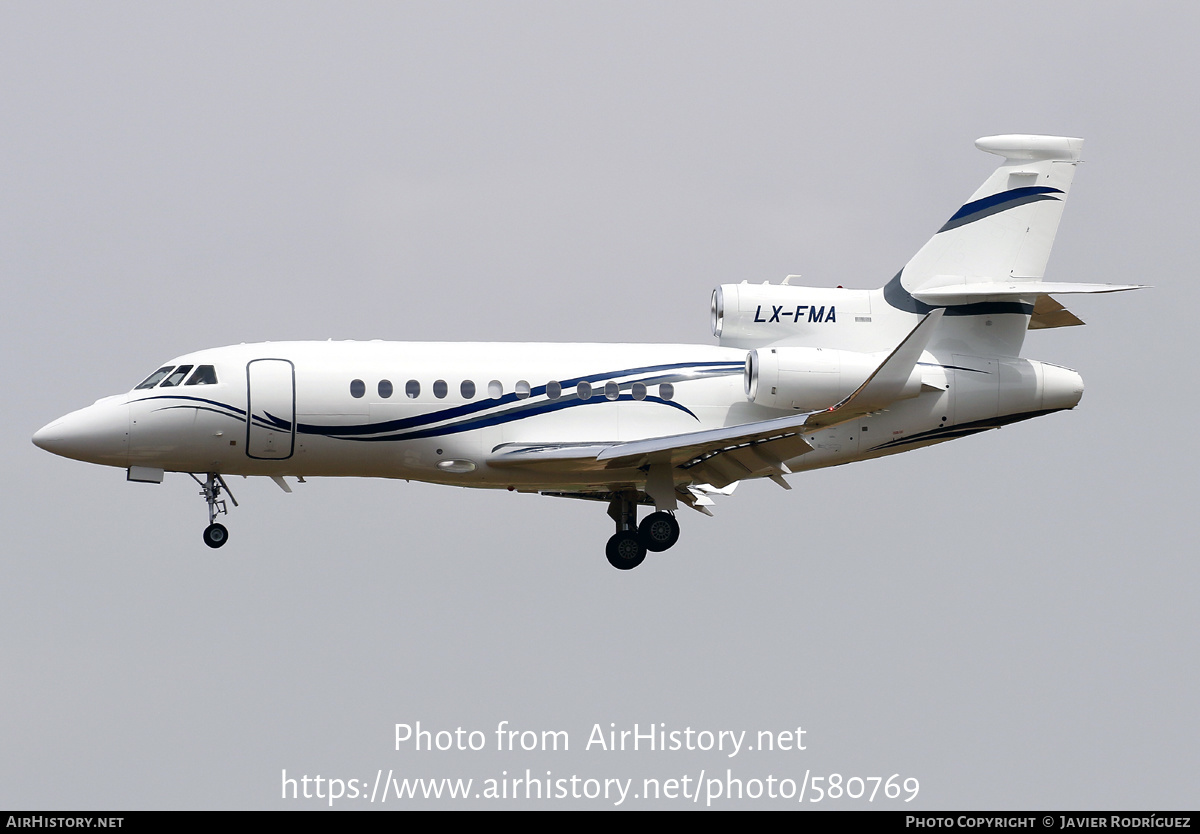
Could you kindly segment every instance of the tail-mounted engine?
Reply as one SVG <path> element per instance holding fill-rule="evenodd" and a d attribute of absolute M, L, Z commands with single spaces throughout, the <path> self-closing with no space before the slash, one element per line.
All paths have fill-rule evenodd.
<path fill-rule="evenodd" d="M 801 347 L 779 347 L 750 350 L 745 367 L 745 390 L 747 398 L 757 404 L 775 408 L 814 411 L 830 408 L 846 398 L 865 382 L 884 360 L 886 356 L 839 350 Z M 916 397 L 921 392 L 922 374 L 919 364 L 913 368 L 897 399 Z"/>
<path fill-rule="evenodd" d="M 862 323 L 872 321 L 870 292 L 837 288 L 819 288 L 774 284 L 723 284 L 713 292 L 711 310 L 712 330 L 722 346 L 753 348 L 777 343 L 792 344 L 817 343 L 827 345 L 842 341 Z"/>

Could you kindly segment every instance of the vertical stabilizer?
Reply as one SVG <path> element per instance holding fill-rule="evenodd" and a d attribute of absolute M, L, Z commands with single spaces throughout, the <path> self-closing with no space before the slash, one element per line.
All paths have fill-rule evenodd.
<path fill-rule="evenodd" d="M 945 322 L 931 351 L 952 343 L 979 355 L 1019 356 L 1037 297 L 1043 293 L 1041 282 L 1084 142 L 1078 138 L 1014 134 L 979 138 L 977 148 L 1004 157 L 1003 162 L 883 289 L 883 300 L 893 309 L 922 316 L 939 307 L 945 309 Z"/>
<path fill-rule="evenodd" d="M 1043 276 L 1084 140 L 1076 138 L 1014 134 L 980 138 L 975 144 L 979 149 L 1005 157 L 1003 163 L 907 264 L 902 273 L 902 287 L 910 293 L 928 289 L 1010 280 L 1037 281 Z"/>

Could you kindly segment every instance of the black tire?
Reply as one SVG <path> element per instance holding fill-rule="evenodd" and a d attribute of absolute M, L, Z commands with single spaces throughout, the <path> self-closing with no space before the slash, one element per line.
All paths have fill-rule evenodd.
<path fill-rule="evenodd" d="M 214 523 L 206 527 L 203 534 L 204 543 L 211 548 L 220 548 L 228 541 L 229 535 L 227 530 L 222 524 Z"/>
<path fill-rule="evenodd" d="M 606 547 L 606 555 L 611 565 L 619 570 L 629 570 L 635 568 L 644 561 L 646 554 L 646 548 L 634 531 L 622 531 L 612 536 L 608 541 Z"/>
<path fill-rule="evenodd" d="M 680 533 L 680 527 L 675 517 L 666 512 L 654 512 L 646 517 L 638 527 L 638 538 L 650 552 L 662 552 L 672 547 L 677 543 Z"/>

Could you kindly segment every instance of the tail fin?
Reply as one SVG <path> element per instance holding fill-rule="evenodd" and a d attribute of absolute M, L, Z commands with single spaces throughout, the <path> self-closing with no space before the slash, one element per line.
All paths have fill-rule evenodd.
<path fill-rule="evenodd" d="M 969 344 L 980 353 L 1017 356 L 1038 303 L 1044 307 L 1035 327 L 1052 327 L 1083 323 L 1047 296 L 1051 294 L 1112 292 L 1140 288 L 1136 285 L 1044 283 L 1043 276 L 1084 142 L 1077 138 L 1013 134 L 979 138 L 977 148 L 1004 157 L 1004 162 L 883 289 L 884 300 L 895 309 L 923 316 L 936 307 L 946 308 L 945 336 Z M 1000 316 L 985 337 L 970 322 L 981 315 L 990 328 L 994 317 Z"/>
<path fill-rule="evenodd" d="M 1017 280 L 1021 283 L 1041 281 L 1084 142 L 1077 138 L 1028 135 L 1005 135 L 980 138 L 975 144 L 979 149 L 1005 157 L 1003 163 L 907 264 L 902 273 L 902 287 L 917 296 L 921 291 Z"/>

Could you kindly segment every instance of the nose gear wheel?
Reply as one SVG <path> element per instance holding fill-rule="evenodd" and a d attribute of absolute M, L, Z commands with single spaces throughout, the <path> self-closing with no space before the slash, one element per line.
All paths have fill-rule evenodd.
<path fill-rule="evenodd" d="M 236 508 L 239 504 L 220 474 L 209 472 L 203 482 L 194 473 L 188 473 L 201 487 L 201 496 L 205 498 L 208 507 L 209 525 L 204 529 L 203 538 L 206 545 L 214 549 L 223 546 L 228 540 L 229 536 L 227 528 L 214 520 L 219 516 L 228 513 L 226 502 L 222 495 L 222 489 Z"/>

